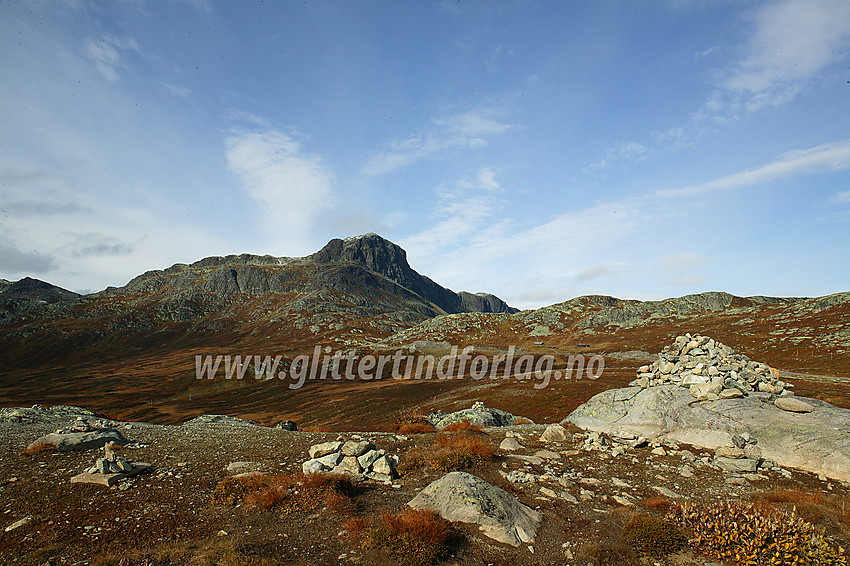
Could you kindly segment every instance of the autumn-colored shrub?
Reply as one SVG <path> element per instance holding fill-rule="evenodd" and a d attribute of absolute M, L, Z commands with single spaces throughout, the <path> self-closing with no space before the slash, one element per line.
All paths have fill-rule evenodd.
<path fill-rule="evenodd" d="M 220 482 L 213 491 L 212 502 L 217 504 L 232 505 L 238 503 L 244 503 L 249 506 L 271 509 L 284 513 L 307 512 L 322 508 L 331 508 L 341 512 L 350 512 L 353 507 L 351 499 L 352 487 L 350 478 L 343 474 L 332 474 L 318 473 L 300 474 L 266 476 L 261 474 L 228 478 Z"/>
<path fill-rule="evenodd" d="M 448 554 L 448 541 L 452 533 L 451 524 L 433 511 L 423 510 L 405 509 L 399 512 L 393 513 L 386 511 L 381 512 L 379 525 L 368 533 L 363 542 L 363 547 L 367 549 L 381 548 L 400 558 L 408 566 L 429 566 Z"/>
<path fill-rule="evenodd" d="M 534 424 L 532 421 L 526 418 L 522 417 L 520 417 L 515 421 L 514 425 L 519 425 Z"/>
<path fill-rule="evenodd" d="M 825 534 L 824 529 L 816 527 L 796 514 L 749 503 L 735 502 L 719 502 L 702 508 L 692 503 L 677 505 L 667 516 L 669 520 L 690 531 L 690 545 L 710 557 L 734 562 L 738 566 L 763 565 L 782 565 L 847 566 L 847 561 L 843 548 L 833 543 Z"/>
<path fill-rule="evenodd" d="M 850 497 L 824 493 L 815 493 L 798 490 L 771 490 L 754 494 L 755 501 L 766 503 L 784 508 L 790 508 L 800 516 L 810 522 L 827 526 L 850 536 Z"/>
<path fill-rule="evenodd" d="M 407 423 L 397 426 L 397 433 L 408 435 L 413 434 L 421 434 L 435 432 L 434 426 L 429 423 Z"/>
<path fill-rule="evenodd" d="M 31 444 L 25 449 L 22 451 L 22 455 L 33 455 L 44 451 L 51 450 L 56 448 L 55 444 L 44 440 L 40 440 Z"/>
<path fill-rule="evenodd" d="M 433 432 L 435 429 L 426 415 L 415 409 L 407 409 L 402 411 L 395 421 L 393 427 L 393 431 L 403 434 L 411 434 L 429 432 Z M 407 433 L 403 429 L 408 431 Z"/>
<path fill-rule="evenodd" d="M 649 515 L 638 514 L 629 521 L 624 528 L 623 534 L 625 539 L 640 553 L 658 556 L 663 556 L 677 551 L 685 545 L 686 538 L 676 527 Z"/>

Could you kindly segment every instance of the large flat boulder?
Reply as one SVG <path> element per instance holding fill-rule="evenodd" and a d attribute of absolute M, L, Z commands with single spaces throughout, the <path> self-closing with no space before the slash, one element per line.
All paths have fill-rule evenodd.
<path fill-rule="evenodd" d="M 674 384 L 647 388 L 635 387 L 608 390 L 598 394 L 572 412 L 565 420 L 582 428 L 618 436 L 662 437 L 704 448 L 712 449 L 732 444 L 732 436 L 746 432 L 757 440 L 763 458 L 783 466 L 817 473 L 842 481 L 850 482 L 850 411 L 816 399 L 806 398 L 804 402 L 812 408 L 807 414 L 779 409 L 773 402 L 778 397 L 768 393 L 753 392 L 745 397 L 704 401 L 695 400 L 688 389 Z"/>
<path fill-rule="evenodd" d="M 110 429 L 104 429 L 87 432 L 55 433 L 48 434 L 39 438 L 29 445 L 28 449 L 33 449 L 41 446 L 48 447 L 52 447 L 61 452 L 68 451 L 83 451 L 101 448 L 110 442 L 123 446 L 129 443 L 129 440 L 124 437 L 119 431 Z"/>
<path fill-rule="evenodd" d="M 540 520 L 540 513 L 521 503 L 511 494 L 471 474 L 464 472 L 451 472 L 430 484 L 407 504 L 414 509 L 429 509 L 435 511 L 447 520 L 478 524 L 483 534 L 495 540 L 514 546 L 534 541 Z"/>

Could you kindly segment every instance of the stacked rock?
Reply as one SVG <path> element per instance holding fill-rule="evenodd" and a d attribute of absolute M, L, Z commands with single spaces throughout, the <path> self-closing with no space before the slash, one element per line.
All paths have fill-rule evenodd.
<path fill-rule="evenodd" d="M 745 396 L 749 393 L 755 391 L 781 395 L 788 395 L 792 386 L 778 379 L 778 372 L 765 364 L 754 361 L 744 355 L 735 353 L 731 348 L 707 336 L 686 334 L 675 338 L 675 343 L 664 347 L 657 360 L 638 369 L 637 378 L 629 384 L 643 388 L 671 384 L 689 388 L 695 399 L 712 400 Z"/>
<path fill-rule="evenodd" d="M 133 464 L 125 458 L 114 453 L 115 444 L 110 442 L 104 446 L 104 456 L 98 458 L 93 466 L 86 470 L 86 473 L 93 474 L 108 474 L 132 472 L 134 468 Z"/>
<path fill-rule="evenodd" d="M 373 444 L 367 440 L 350 440 L 346 442 L 340 441 L 327 442 L 311 446 L 309 450 L 310 459 L 302 463 L 302 471 L 306 473 L 327 472 L 348 474 L 358 479 L 367 478 L 377 481 L 390 482 L 395 476 L 395 470 L 399 462 L 398 456 L 386 455 L 385 450 L 377 450 Z"/>

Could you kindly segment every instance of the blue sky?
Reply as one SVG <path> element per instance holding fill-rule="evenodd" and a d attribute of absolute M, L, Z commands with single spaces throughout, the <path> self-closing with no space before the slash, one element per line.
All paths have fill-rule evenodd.
<path fill-rule="evenodd" d="M 0 4 L 0 277 L 13 280 L 29 275 L 81 292 L 123 284 L 141 272 L 230 252 L 298 256 L 318 250 L 328 239 L 374 231 L 405 247 L 412 267 L 454 290 L 491 291 L 519 308 L 541 306 L 589 293 L 648 300 L 716 289 L 740 295 L 815 296 L 850 290 L 850 2 L 843 0 L 764 2 L 638 1 L 572 2 L 495 1 L 273 2 L 38 0 Z"/>

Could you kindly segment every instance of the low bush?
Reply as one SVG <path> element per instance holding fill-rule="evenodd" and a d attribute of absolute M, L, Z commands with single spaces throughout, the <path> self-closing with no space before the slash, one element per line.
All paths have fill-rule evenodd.
<path fill-rule="evenodd" d="M 380 516 L 380 525 L 368 532 L 362 544 L 365 549 L 383 549 L 398 557 L 408 566 L 427 566 L 435 563 L 448 554 L 448 542 L 452 533 L 451 524 L 433 511 L 424 510 L 405 509 L 395 513 L 383 511 Z"/>
<path fill-rule="evenodd" d="M 625 540 L 641 553 L 656 556 L 663 556 L 680 550 L 685 544 L 687 539 L 676 527 L 649 515 L 640 514 L 633 517 L 626 525 L 623 532 Z"/>
<path fill-rule="evenodd" d="M 403 434 L 412 434 L 434 432 L 435 429 L 425 414 L 415 409 L 408 409 L 403 411 L 396 419 L 393 426 L 393 431 Z"/>
<path fill-rule="evenodd" d="M 732 502 L 721 502 L 702 507 L 689 503 L 676 506 L 667 516 L 672 521 L 690 531 L 690 545 L 710 557 L 734 562 L 737 566 L 764 565 L 779 565 L 847 566 L 847 561 L 843 548 L 833 543 L 825 534 L 824 529 L 816 527 L 793 512 L 786 512 L 750 503 Z"/>

